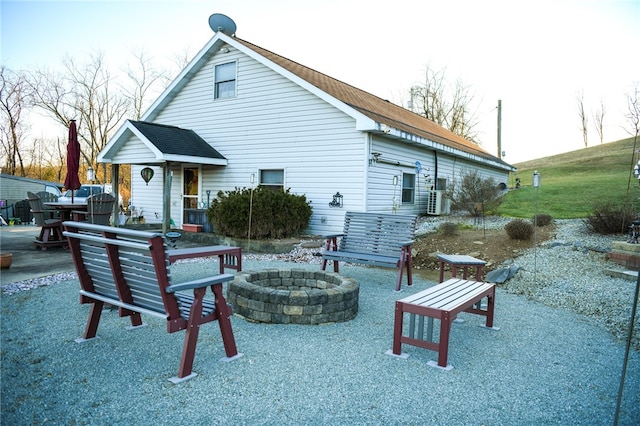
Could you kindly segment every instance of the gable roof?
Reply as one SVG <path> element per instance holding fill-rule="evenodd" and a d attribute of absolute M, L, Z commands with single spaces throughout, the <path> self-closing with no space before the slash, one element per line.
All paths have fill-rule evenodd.
<path fill-rule="evenodd" d="M 237 37 L 218 32 L 214 36 L 157 100 L 143 116 L 144 120 L 153 121 L 164 107 L 173 99 L 194 75 L 226 44 L 239 50 L 268 67 L 306 88 L 356 119 L 356 127 L 362 131 L 377 132 L 383 135 L 383 127 L 387 126 L 393 129 L 387 136 L 396 138 L 405 142 L 412 143 L 467 158 L 507 170 L 516 169 L 498 157 L 492 155 L 478 145 L 467 140 L 426 118 L 395 104 L 265 49 Z"/>
<path fill-rule="evenodd" d="M 422 116 L 388 101 L 293 61 L 244 40 L 235 37 L 234 40 L 238 42 L 308 82 L 314 86 L 348 105 L 378 123 L 390 126 L 403 132 L 414 135 L 487 159 L 496 160 L 507 166 L 507 163 L 489 153 L 476 144 L 465 139 Z"/>
<path fill-rule="evenodd" d="M 293 61 L 236 37 L 234 39 L 303 79 L 318 88 L 362 113 L 378 123 L 385 124 L 439 142 L 447 142 L 453 144 L 458 148 L 488 154 L 481 147 L 436 124 L 435 122 L 381 98 Z"/>
<path fill-rule="evenodd" d="M 114 137 L 111 144 L 106 146 L 99 156 L 98 161 L 113 162 L 112 156 L 116 154 L 118 150 L 126 141 L 127 133 L 133 134 L 145 144 L 154 155 L 156 162 L 175 161 L 180 162 L 219 165 L 227 165 L 227 159 L 197 134 L 192 130 L 166 125 L 142 121 L 127 120 L 125 124 Z"/>

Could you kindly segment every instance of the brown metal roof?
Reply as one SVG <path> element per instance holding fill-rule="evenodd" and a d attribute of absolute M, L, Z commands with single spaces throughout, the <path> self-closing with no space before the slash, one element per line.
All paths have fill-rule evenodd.
<path fill-rule="evenodd" d="M 490 154 L 478 145 L 465 139 L 422 116 L 341 81 L 326 75 L 241 39 L 234 37 L 235 40 L 323 91 L 375 121 L 414 135 L 478 156 L 507 164 L 500 159 Z"/>

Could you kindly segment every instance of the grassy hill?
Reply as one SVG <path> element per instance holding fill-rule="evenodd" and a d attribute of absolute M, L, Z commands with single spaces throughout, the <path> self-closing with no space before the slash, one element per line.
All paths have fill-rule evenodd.
<path fill-rule="evenodd" d="M 634 148 L 634 138 L 630 138 L 556 155 L 514 164 L 519 169 L 510 180 L 521 179 L 521 188 L 509 191 L 503 203 L 495 213 L 499 215 L 511 217 L 532 218 L 535 212 L 549 214 L 555 219 L 572 218 L 583 218 L 591 214 L 594 206 L 600 203 L 610 201 L 617 204 L 628 202 L 638 202 L 640 195 L 640 186 L 632 174 L 632 170 L 638 159 L 638 155 L 633 152 L 640 148 L 640 139 Z M 541 185 L 537 190 L 532 187 L 532 176 L 535 169 L 541 174 Z"/>

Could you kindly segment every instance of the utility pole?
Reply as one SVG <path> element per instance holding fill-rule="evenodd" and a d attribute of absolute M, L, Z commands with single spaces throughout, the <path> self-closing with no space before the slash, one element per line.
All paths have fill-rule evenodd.
<path fill-rule="evenodd" d="M 497 110 L 498 108 L 497 121 L 497 158 L 502 159 L 501 135 L 501 119 L 502 105 L 501 100 L 498 100 L 498 105 Z"/>

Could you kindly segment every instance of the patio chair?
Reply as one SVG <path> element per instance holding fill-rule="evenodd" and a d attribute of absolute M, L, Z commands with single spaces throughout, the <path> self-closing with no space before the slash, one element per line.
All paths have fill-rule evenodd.
<path fill-rule="evenodd" d="M 98 193 L 100 194 L 95 194 L 87 198 L 87 211 L 73 211 L 74 220 L 79 221 L 86 221 L 90 223 L 102 225 L 111 225 L 110 221 L 115 201 L 115 197 L 108 193 Z"/>
<path fill-rule="evenodd" d="M 36 193 L 36 196 L 38 196 L 43 204 L 44 211 L 48 213 L 50 217 L 48 218 L 53 218 L 60 219 L 60 212 L 54 208 L 44 205 L 44 203 L 54 202 L 58 202 L 58 197 L 54 194 L 47 191 L 41 191 Z"/>
<path fill-rule="evenodd" d="M 30 208 L 37 226 L 41 227 L 40 234 L 33 243 L 42 250 L 46 250 L 50 247 L 63 247 L 67 245 L 67 241 L 63 234 L 62 223 L 60 219 L 52 217 L 53 211 L 46 209 L 43 204 L 43 200 L 35 194 L 31 192 L 27 192 Z"/>

